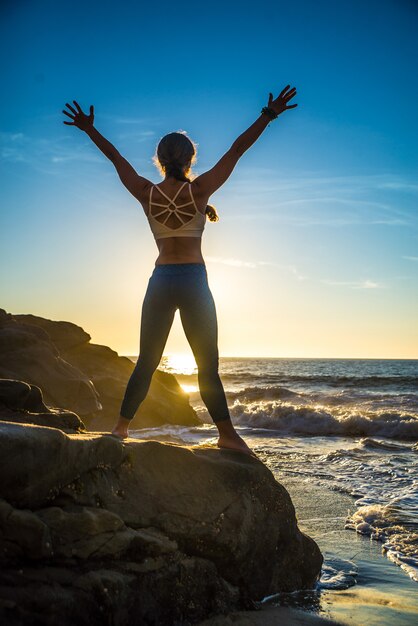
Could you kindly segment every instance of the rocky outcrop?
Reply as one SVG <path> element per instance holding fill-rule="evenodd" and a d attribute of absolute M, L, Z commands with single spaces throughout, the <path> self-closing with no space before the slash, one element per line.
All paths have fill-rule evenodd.
<path fill-rule="evenodd" d="M 36 386 L 28 384 L 22 381 L 4 379 L 0 379 L 0 420 L 26 424 L 32 424 L 57 428 L 68 433 L 85 432 L 85 426 L 77 414 L 62 409 L 58 409 L 47 407 L 44 403 L 41 389 Z"/>
<path fill-rule="evenodd" d="M 66 321 L 55 321 L 28 314 L 13 315 L 0 308 L 0 378 L 20 380 L 40 388 L 45 402 L 50 407 L 57 406 L 80 415 L 90 430 L 108 430 L 113 426 L 118 415 L 128 380 L 134 368 L 132 361 L 125 357 L 121 357 L 109 347 L 90 343 L 91 336 L 77 325 Z M 201 423 L 188 401 L 188 395 L 184 393 L 173 375 L 157 370 L 155 371 L 147 397 L 139 408 L 132 422 L 132 428 L 150 427 L 168 423 L 192 425 Z"/>
<path fill-rule="evenodd" d="M 47 333 L 43 328 L 29 324 L 21 323 L 0 309 L 0 378 L 22 380 L 41 388 L 45 401 L 48 405 L 60 407 L 75 411 L 82 415 L 88 415 L 101 410 L 101 406 L 98 395 L 92 382 L 87 375 L 63 359 Z"/>
<path fill-rule="evenodd" d="M 11 626 L 39 623 L 69 625 L 194 624 L 209 616 L 250 607 L 268 594 L 312 587 L 321 572 L 322 556 L 316 543 L 298 530 L 293 504 L 288 493 L 261 461 L 242 453 L 199 446 L 187 448 L 155 441 L 121 440 L 111 435 L 90 432 L 69 433 L 50 427 L 3 422 L 0 426 L 0 619 Z"/>

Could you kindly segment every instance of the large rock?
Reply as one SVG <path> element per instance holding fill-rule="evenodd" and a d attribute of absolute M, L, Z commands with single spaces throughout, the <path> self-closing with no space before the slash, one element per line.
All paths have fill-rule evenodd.
<path fill-rule="evenodd" d="M 134 368 L 132 361 L 125 357 L 121 357 L 109 347 L 90 343 L 90 335 L 77 325 L 64 321 L 55 321 L 29 314 L 12 315 L 0 308 L 0 378 L 20 380 L 39 387 L 42 391 L 45 403 L 51 406 L 58 406 L 80 415 L 90 430 L 112 429 L 118 415 L 127 383 Z M 150 427 L 167 423 L 191 425 L 202 424 L 190 405 L 188 396 L 181 388 L 173 375 L 157 370 L 154 374 L 147 397 L 139 408 L 132 422 L 132 428 Z"/>
<path fill-rule="evenodd" d="M 19 381 L 6 379 L 0 379 L 0 420 L 5 421 L 10 421 L 23 424 L 32 424 L 57 428 L 69 433 L 85 431 L 85 426 L 77 414 L 65 410 L 48 407 L 44 403 L 41 389 L 35 385 L 31 385 L 23 381 Z"/>
<path fill-rule="evenodd" d="M 316 543 L 298 530 L 293 504 L 286 489 L 276 481 L 266 466 L 257 459 L 238 452 L 196 446 L 189 448 L 153 441 L 121 440 L 106 433 L 66 434 L 57 429 L 3 422 L 0 426 L 0 562 L 0 616 L 6 624 L 59 623 L 63 626 L 111 623 L 117 626 L 136 624 L 193 624 L 208 616 L 249 607 L 269 594 L 312 587 L 320 574 L 322 556 Z"/>
<path fill-rule="evenodd" d="M 45 330 L 60 353 L 72 348 L 89 342 L 92 337 L 79 326 L 73 323 L 64 321 L 55 321 L 30 314 L 14 314 L 13 317 L 16 321 L 38 327 Z"/>
<path fill-rule="evenodd" d="M 76 412 L 81 415 L 86 415 L 99 411 L 101 407 L 98 395 L 92 382 L 86 374 L 63 359 L 47 333 L 43 328 L 17 321 L 13 316 L 0 309 L 0 378 L 21 380 L 37 386 L 42 389 L 45 402 L 50 405 L 65 408 Z"/>

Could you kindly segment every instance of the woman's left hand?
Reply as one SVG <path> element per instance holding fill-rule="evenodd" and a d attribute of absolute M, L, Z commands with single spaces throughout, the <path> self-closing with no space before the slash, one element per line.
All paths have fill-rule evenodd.
<path fill-rule="evenodd" d="M 287 85 L 281 92 L 275 100 L 271 92 L 269 95 L 268 107 L 272 109 L 279 115 L 284 111 L 288 109 L 294 108 L 298 106 L 297 104 L 286 106 L 288 101 L 296 95 L 296 89 L 295 87 L 286 93 L 286 92 L 291 85 Z"/>

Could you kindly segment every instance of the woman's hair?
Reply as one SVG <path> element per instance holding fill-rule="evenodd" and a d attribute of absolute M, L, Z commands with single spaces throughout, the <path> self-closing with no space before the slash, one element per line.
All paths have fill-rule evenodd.
<path fill-rule="evenodd" d="M 156 152 L 152 159 L 157 168 L 162 176 L 168 176 L 173 177 L 180 181 L 192 182 L 195 177 L 191 172 L 191 167 L 196 161 L 197 145 L 190 138 L 186 136 L 186 131 L 179 131 L 170 133 L 164 136 L 157 145 Z M 208 204 L 205 212 L 210 221 L 214 222 L 220 220 L 218 214 L 214 206 Z M 193 179 L 188 178 L 189 173 Z"/>

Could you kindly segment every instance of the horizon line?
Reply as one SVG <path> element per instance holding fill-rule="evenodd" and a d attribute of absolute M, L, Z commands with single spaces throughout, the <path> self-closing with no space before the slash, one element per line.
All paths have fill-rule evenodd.
<path fill-rule="evenodd" d="M 418 357 L 337 357 L 333 356 L 329 357 L 321 356 L 316 357 L 276 356 L 267 356 L 259 355 L 261 356 L 225 355 L 219 355 L 219 358 L 251 359 L 291 359 L 310 360 L 308 359 L 317 360 L 325 359 L 342 360 L 413 360 L 411 361 L 418 360 Z M 173 353 L 171 354 L 163 355 L 162 358 L 169 358 L 175 355 L 184 355 L 187 353 Z M 138 358 L 139 354 L 120 354 L 119 356 Z"/>

